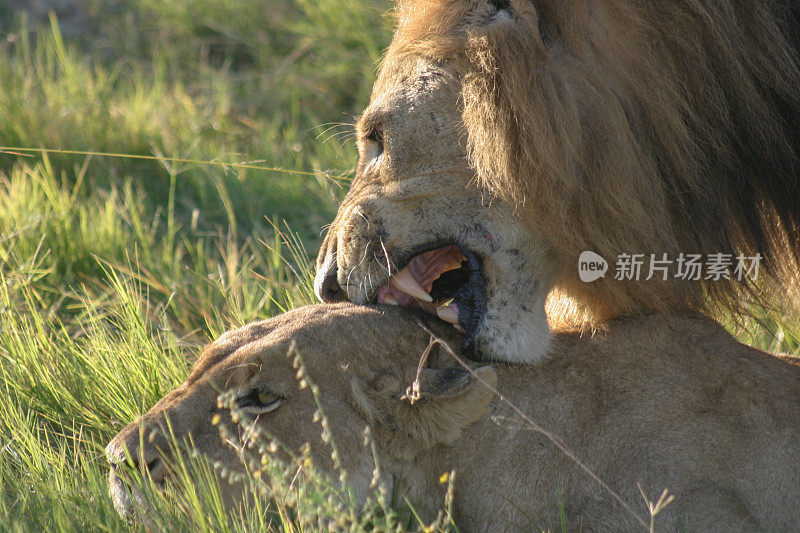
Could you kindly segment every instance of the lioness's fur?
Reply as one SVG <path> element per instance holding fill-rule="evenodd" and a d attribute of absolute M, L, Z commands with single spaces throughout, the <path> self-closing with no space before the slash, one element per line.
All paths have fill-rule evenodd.
<path fill-rule="evenodd" d="M 257 424 L 295 450 L 309 441 L 317 465 L 330 465 L 328 448 L 311 416 L 318 409 L 308 388 L 299 391 L 291 358 L 285 356 L 293 342 L 318 388 L 333 437 L 355 493 L 364 500 L 373 474 L 372 453 L 362 447 L 363 426 L 372 425 L 386 487 L 402 502 L 403 495 L 427 520 L 442 505 L 444 486 L 438 482 L 443 471 L 456 470 L 454 518 L 462 530 L 485 531 L 559 527 L 559 500 L 564 502 L 568 529 L 621 531 L 640 527 L 612 498 L 546 438 L 533 430 L 483 384 L 495 386 L 510 402 L 561 439 L 641 516 L 648 516 L 638 486 L 654 498 L 666 487 L 677 499 L 658 517 L 659 528 L 705 531 L 784 530 L 800 528 L 800 368 L 794 358 L 780 359 L 740 344 L 714 322 L 696 315 L 677 318 L 668 325 L 658 316 L 619 320 L 610 331 L 590 337 L 559 335 L 552 346 L 554 358 L 537 366 L 483 366 L 470 375 L 442 349 L 433 352 L 421 374 L 421 400 L 413 405 L 401 397 L 415 378 L 418 360 L 430 338 L 418 325 L 419 319 L 451 343 L 456 340 L 452 329 L 403 309 L 341 305 L 307 307 L 226 334 L 206 349 L 187 381 L 143 416 L 144 436 L 156 432 L 141 450 L 140 424 L 130 424 L 108 445 L 107 456 L 114 466 L 123 462 L 125 447 L 142 464 L 160 465 L 156 460 L 168 447 L 162 433 L 167 416 L 177 437 L 191 435 L 198 448 L 234 471 L 238 460 L 209 422 L 215 413 L 230 421 L 216 406 L 217 390 L 227 388 L 246 392 L 256 387 L 282 394 L 286 400 L 275 411 L 258 416 Z M 124 512 L 131 507 L 116 473 L 112 473 L 112 493 Z M 160 482 L 167 475 L 163 466 L 154 466 L 153 478 Z M 235 501 L 238 487 L 227 487 Z"/>
<path fill-rule="evenodd" d="M 411 252 L 437 239 L 471 245 L 481 230 L 496 241 L 477 250 L 493 264 L 496 254 L 525 247 L 513 270 L 523 269 L 524 276 L 490 263 L 490 315 L 476 335 L 487 356 L 514 361 L 543 338 L 542 319 L 524 313 L 519 302 L 541 316 L 544 298 L 554 287 L 548 311 L 552 324 L 599 324 L 607 318 L 652 311 L 733 309 L 737 313 L 762 296 L 790 295 L 785 303 L 798 304 L 796 288 L 800 251 L 800 97 L 800 6 L 787 0 L 588 0 L 403 0 L 398 6 L 398 28 L 359 128 L 362 139 L 360 171 L 322 249 L 318 266 L 327 270 L 338 265 L 338 281 L 353 302 L 368 301 L 384 278 L 380 265 L 403 262 Z M 758 279 L 678 280 L 673 277 L 648 279 L 650 254 L 676 261 L 681 254 L 729 254 L 735 266 L 737 254 L 764 256 Z M 597 252 L 613 265 L 620 254 L 645 254 L 640 280 L 617 281 L 610 275 L 589 285 L 578 280 L 578 256 L 585 250 Z M 384 125 L 385 155 L 378 159 L 366 139 L 375 121 Z M 517 347 L 508 340 L 512 327 L 537 333 Z M 468 208 L 465 203 L 478 196 L 502 215 Z M 518 296 L 520 283 L 541 282 L 534 294 Z M 397 196 L 415 177 L 422 183 L 402 200 Z M 503 232 L 529 232 L 530 238 L 507 239 Z"/>

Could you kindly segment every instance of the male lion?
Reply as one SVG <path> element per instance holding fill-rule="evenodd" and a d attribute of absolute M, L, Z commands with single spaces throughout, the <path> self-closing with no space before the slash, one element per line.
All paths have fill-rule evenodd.
<path fill-rule="evenodd" d="M 242 470 L 237 458 L 209 421 L 218 414 L 223 425 L 231 425 L 229 413 L 216 407 L 219 390 L 235 390 L 238 405 L 253 416 L 259 428 L 295 451 L 309 442 L 314 463 L 332 471 L 329 450 L 312 419 L 317 406 L 309 388 L 300 389 L 289 352 L 292 344 L 303 359 L 306 374 L 319 389 L 318 397 L 354 494 L 363 501 L 369 494 L 374 465 L 372 452 L 363 449 L 363 427 L 371 425 L 382 473 L 379 482 L 401 502 L 405 496 L 425 520 L 430 520 L 443 501 L 442 473 L 455 470 L 454 522 L 464 530 L 484 531 L 559 526 L 559 501 L 563 501 L 567 528 L 629 530 L 642 527 L 614 498 L 542 433 L 532 430 L 530 420 L 549 430 L 638 515 L 648 516 L 638 487 L 651 496 L 666 488 L 677 498 L 658 518 L 658 525 L 671 531 L 681 527 L 699 531 L 786 530 L 800 528 L 800 368 L 792 358 L 780 359 L 740 344 L 716 324 L 695 314 L 667 322 L 657 316 L 617 321 L 611 331 L 590 337 L 557 334 L 551 347 L 553 357 L 537 366 L 484 365 L 469 373 L 439 344 L 418 371 L 419 359 L 431 338 L 420 322 L 452 346 L 459 333 L 429 315 L 383 306 L 373 307 L 340 304 L 311 306 L 225 334 L 205 350 L 185 383 L 158 402 L 140 421 L 124 428 L 106 448 L 111 465 L 110 490 L 119 511 L 129 515 L 132 501 L 121 479 L 126 447 L 134 461 L 160 484 L 169 478 L 166 432 L 191 437 L 198 447 L 228 470 Z M 419 372 L 419 400 L 413 404 L 403 396 Z M 228 485 L 228 502 L 242 499 L 241 487 Z M 521 411 L 517 412 L 489 389 L 493 386 Z"/>
<path fill-rule="evenodd" d="M 611 318 L 643 313 L 729 310 L 740 316 L 751 303 L 765 303 L 794 284 L 800 256 L 800 81 L 800 3 L 793 0 L 400 0 L 399 26 L 384 61 L 369 104 L 357 124 L 360 159 L 356 176 L 318 255 L 316 291 L 322 301 L 379 302 L 421 307 L 466 331 L 467 344 L 486 359 L 537 362 L 548 352 L 549 325 L 597 327 Z M 584 250 L 597 253 L 612 265 L 604 278 L 587 284 L 579 280 L 578 259 Z M 723 272 L 692 270 L 693 254 L 702 254 L 702 262 L 720 265 Z M 763 257 L 759 274 L 735 268 L 746 267 Z M 631 270 L 613 268 L 628 255 Z"/>

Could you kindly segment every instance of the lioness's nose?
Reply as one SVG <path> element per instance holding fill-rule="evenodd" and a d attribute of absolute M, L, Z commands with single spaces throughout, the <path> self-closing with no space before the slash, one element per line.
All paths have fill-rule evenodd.
<path fill-rule="evenodd" d="M 316 273 L 314 285 L 315 293 L 322 302 L 329 303 L 347 300 L 347 296 L 338 283 L 337 278 L 337 267 L 335 259 L 335 255 L 331 250 L 327 250 L 324 260 Z"/>
<path fill-rule="evenodd" d="M 161 481 L 164 473 L 163 463 L 155 445 L 150 445 L 147 430 L 135 422 L 123 429 L 105 448 L 106 457 L 112 469 L 116 471 L 130 460 L 131 465 L 155 481 Z"/>

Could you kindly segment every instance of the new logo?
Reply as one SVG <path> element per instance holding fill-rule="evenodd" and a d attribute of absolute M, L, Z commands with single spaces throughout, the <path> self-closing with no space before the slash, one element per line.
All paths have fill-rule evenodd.
<path fill-rule="evenodd" d="M 583 251 L 579 257 L 579 277 L 584 282 L 592 282 L 603 277 L 608 270 L 608 262 L 601 256 L 591 251 Z"/>

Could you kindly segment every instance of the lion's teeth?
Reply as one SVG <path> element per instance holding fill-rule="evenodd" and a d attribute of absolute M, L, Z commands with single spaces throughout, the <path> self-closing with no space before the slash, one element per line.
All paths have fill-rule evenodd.
<path fill-rule="evenodd" d="M 453 304 L 437 308 L 436 311 L 438 317 L 446 322 L 456 325 L 458 325 L 458 316 L 457 307 Z"/>
<path fill-rule="evenodd" d="M 460 333 L 466 335 L 467 332 L 466 331 L 464 328 L 457 324 L 454 324 L 453 327 Z"/>
<path fill-rule="evenodd" d="M 405 268 L 390 278 L 391 285 L 400 290 L 413 297 L 426 302 L 432 302 L 433 300 L 431 296 L 422 287 L 412 275 L 409 270 Z"/>
<path fill-rule="evenodd" d="M 381 304 L 382 303 L 395 306 L 399 306 L 399 302 L 392 296 L 388 294 L 383 297 Z"/>

